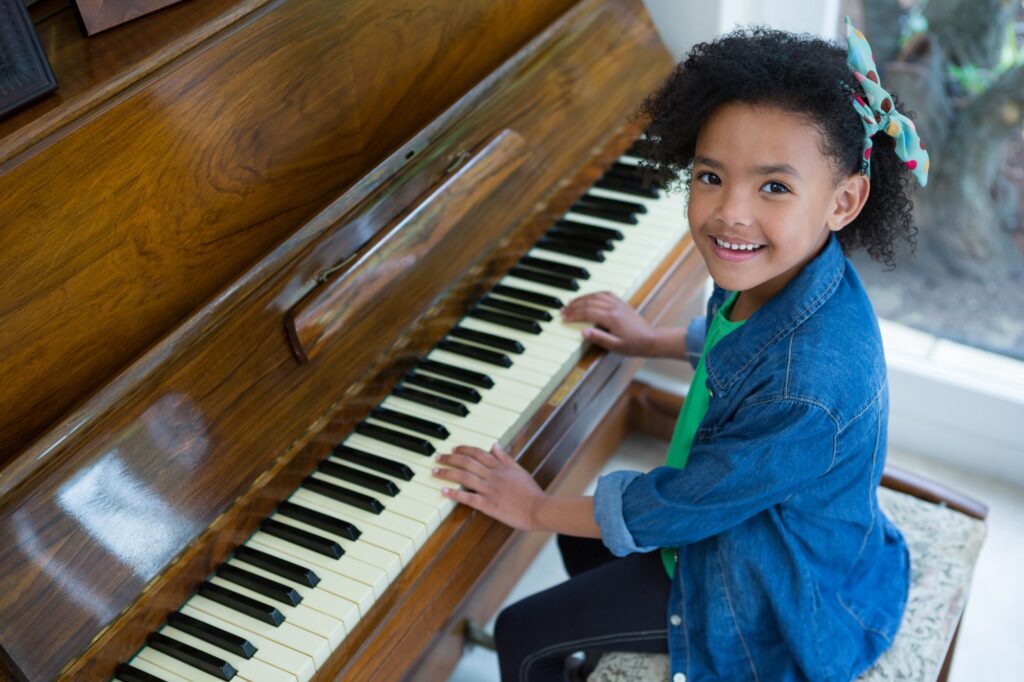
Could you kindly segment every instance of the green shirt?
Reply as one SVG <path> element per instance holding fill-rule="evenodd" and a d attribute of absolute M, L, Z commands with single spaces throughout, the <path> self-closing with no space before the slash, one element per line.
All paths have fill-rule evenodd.
<path fill-rule="evenodd" d="M 728 319 L 738 292 L 733 292 L 726 300 L 712 320 L 706 335 L 704 347 L 672 437 L 666 460 L 666 466 L 682 469 L 686 465 L 695 434 L 707 411 L 709 402 L 709 395 L 706 385 L 706 372 L 704 358 L 719 340 L 742 325 L 744 320 L 734 322 Z M 674 575 L 677 553 L 674 548 L 662 548 L 661 552 L 663 564 L 670 578 Z"/>

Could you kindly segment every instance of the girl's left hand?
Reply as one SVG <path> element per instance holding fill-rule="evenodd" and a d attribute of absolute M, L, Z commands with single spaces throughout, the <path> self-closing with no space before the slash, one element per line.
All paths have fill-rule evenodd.
<path fill-rule="evenodd" d="M 437 467 L 433 471 L 435 477 L 463 486 L 467 489 L 446 488 L 444 494 L 457 502 L 467 505 L 515 529 L 532 530 L 537 528 L 536 512 L 546 495 L 528 472 L 524 469 L 502 448 L 495 444 L 489 452 L 470 446 L 457 446 L 451 454 L 438 455 L 438 462 L 452 468 Z"/>

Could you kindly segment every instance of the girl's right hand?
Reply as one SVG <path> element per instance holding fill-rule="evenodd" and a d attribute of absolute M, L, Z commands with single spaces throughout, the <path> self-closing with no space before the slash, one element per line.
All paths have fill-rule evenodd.
<path fill-rule="evenodd" d="M 650 354 L 656 330 L 624 301 L 610 292 L 601 292 L 582 296 L 573 300 L 561 310 L 563 320 L 570 322 L 591 322 L 605 329 L 591 328 L 583 330 L 584 338 L 608 350 L 627 356 L 646 356 Z"/>

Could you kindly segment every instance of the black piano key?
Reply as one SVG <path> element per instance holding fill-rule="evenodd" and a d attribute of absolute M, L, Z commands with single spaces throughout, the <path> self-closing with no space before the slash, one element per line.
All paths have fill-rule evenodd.
<path fill-rule="evenodd" d="M 338 559 L 344 555 L 344 550 L 338 543 L 330 539 L 272 519 L 267 519 L 261 525 L 261 530 L 269 534 L 327 557 Z"/>
<path fill-rule="evenodd" d="M 406 428 L 434 438 L 445 439 L 451 434 L 443 425 L 415 416 L 406 414 L 396 410 L 382 407 L 375 407 L 371 412 L 370 416 L 375 419 Z"/>
<path fill-rule="evenodd" d="M 430 376 L 410 372 L 404 379 L 404 383 L 420 386 L 456 399 L 472 403 L 479 403 L 482 399 L 480 393 L 474 388 Z"/>
<path fill-rule="evenodd" d="M 235 550 L 234 557 L 244 562 L 263 569 L 280 577 L 314 588 L 320 581 L 319 576 L 312 570 L 289 561 L 248 546 L 240 546 Z"/>
<path fill-rule="evenodd" d="M 576 281 L 571 278 L 539 271 L 533 270 L 519 266 L 515 266 L 510 269 L 509 274 L 516 277 L 527 280 L 545 284 L 553 287 L 570 291 L 576 291 L 580 288 Z M 540 242 L 536 245 L 540 247 Z"/>
<path fill-rule="evenodd" d="M 517 315 L 526 318 L 543 321 L 550 321 L 553 319 L 549 312 L 536 307 L 527 306 L 497 298 L 486 296 L 479 302 L 479 306 L 486 309 L 492 309 Z"/>
<path fill-rule="evenodd" d="M 345 445 L 339 445 L 331 452 L 334 457 L 357 464 L 406 481 L 413 480 L 414 472 L 406 465 L 375 454 L 367 453 Z"/>
<path fill-rule="evenodd" d="M 657 199 L 660 195 L 657 189 L 653 187 L 645 187 L 640 184 L 626 181 L 614 175 L 600 178 L 595 184 L 597 187 L 632 195 L 643 198 Z"/>
<path fill-rule="evenodd" d="M 634 202 L 621 199 L 595 195 L 587 193 L 581 200 L 589 204 L 600 205 L 620 211 L 636 214 L 643 214 L 647 213 L 647 208 L 645 204 L 641 202 Z"/>
<path fill-rule="evenodd" d="M 277 627 L 284 622 L 284 615 L 275 607 L 258 600 L 239 594 L 222 586 L 206 581 L 199 586 L 198 593 L 202 596 L 244 614 Z"/>
<path fill-rule="evenodd" d="M 572 242 L 550 237 L 544 237 L 535 244 L 535 248 L 571 255 L 579 258 L 596 262 L 604 262 L 605 258 L 603 254 L 599 249 L 593 248 L 578 242 Z"/>
<path fill-rule="evenodd" d="M 462 327 L 455 327 L 450 332 L 450 336 L 474 342 L 500 350 L 517 354 L 522 354 L 525 350 L 519 341 L 498 336 L 475 330 Z"/>
<path fill-rule="evenodd" d="M 608 239 L 602 239 L 595 236 L 585 235 L 581 235 L 565 229 L 556 227 L 549 230 L 545 236 L 551 239 L 578 245 L 588 250 L 604 252 L 613 251 L 615 247 L 613 241 Z"/>
<path fill-rule="evenodd" d="M 482 373 L 450 365 L 450 364 L 428 359 L 423 359 L 418 365 L 420 369 L 428 371 L 478 387 L 488 389 L 494 386 L 493 379 Z M 563 307 L 560 302 L 557 307 Z"/>
<path fill-rule="evenodd" d="M 309 490 L 343 503 L 376 514 L 383 512 L 385 508 L 379 501 L 372 497 L 310 476 L 305 479 L 303 487 Z"/>
<path fill-rule="evenodd" d="M 427 456 L 432 455 L 435 451 L 433 445 L 427 440 L 373 424 L 362 422 L 355 427 L 356 432 L 367 437 Z"/>
<path fill-rule="evenodd" d="M 322 461 L 317 468 L 323 473 L 364 487 L 392 497 L 396 496 L 400 491 L 393 481 L 382 477 L 330 461 Z"/>
<path fill-rule="evenodd" d="M 512 366 L 512 360 L 505 354 L 492 351 L 446 339 L 438 343 L 437 347 L 443 350 L 477 360 L 485 363 L 507 368 Z"/>
<path fill-rule="evenodd" d="M 464 417 L 469 414 L 468 408 L 460 402 L 447 398 L 407 387 L 403 385 L 394 389 L 392 396 L 399 397 L 435 409 L 446 412 L 455 416 Z M 468 387 L 471 390 L 475 390 Z"/>
<path fill-rule="evenodd" d="M 664 191 L 667 187 L 667 183 L 659 179 L 641 167 L 617 161 L 613 163 L 606 173 L 633 179 L 646 186 L 651 186 Z"/>
<path fill-rule="evenodd" d="M 178 629 L 219 648 L 249 660 L 256 653 L 257 649 L 251 642 L 244 638 L 198 619 L 179 612 L 172 612 L 168 618 L 168 624 Z"/>
<path fill-rule="evenodd" d="M 206 673 L 223 680 L 232 680 L 237 673 L 234 667 L 226 661 L 187 644 L 180 642 L 160 633 L 152 633 L 146 643 L 152 648 Z"/>
<path fill-rule="evenodd" d="M 619 230 L 562 219 L 557 222 L 554 229 L 564 230 L 572 234 L 587 235 L 592 237 L 596 240 L 608 240 L 617 241 L 625 239 L 623 233 Z"/>
<path fill-rule="evenodd" d="M 164 679 L 152 674 L 134 667 L 128 664 L 121 663 L 115 670 L 115 679 L 124 682 L 166 682 Z"/>
<path fill-rule="evenodd" d="M 538 335 L 542 332 L 542 328 L 536 321 L 526 319 L 496 311 L 481 309 L 474 309 L 467 314 L 469 316 L 512 329 L 532 334 Z"/>
<path fill-rule="evenodd" d="M 277 511 L 283 515 L 322 529 L 349 540 L 358 540 L 362 532 L 353 524 L 349 522 L 304 506 L 285 501 L 280 504 Z"/>
<path fill-rule="evenodd" d="M 216 575 L 238 585 L 249 589 L 269 598 L 291 606 L 295 606 L 302 602 L 302 598 L 295 589 L 289 586 L 266 578 L 229 564 L 223 564 L 216 571 Z"/>
<path fill-rule="evenodd" d="M 493 286 L 492 292 L 501 295 L 550 308 L 559 309 L 563 308 L 564 304 L 559 298 L 552 296 L 501 284 Z"/>
<path fill-rule="evenodd" d="M 530 256 L 525 256 L 518 262 L 523 266 L 533 269 L 573 278 L 586 280 L 590 278 L 589 272 L 584 268 L 573 265 Z"/>
<path fill-rule="evenodd" d="M 581 214 L 597 217 L 606 220 L 627 225 L 635 225 L 639 222 L 634 214 L 625 212 L 618 211 L 605 207 L 588 204 L 578 203 L 571 207 L 571 211 Z"/>

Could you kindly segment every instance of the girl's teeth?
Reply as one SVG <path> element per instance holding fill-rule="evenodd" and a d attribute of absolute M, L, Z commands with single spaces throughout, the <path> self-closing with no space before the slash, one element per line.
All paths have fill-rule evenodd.
<path fill-rule="evenodd" d="M 719 247 L 723 248 L 727 248 L 733 250 L 744 250 L 751 251 L 761 247 L 761 245 L 740 245 L 732 244 L 723 241 L 715 237 L 715 240 Z"/>

